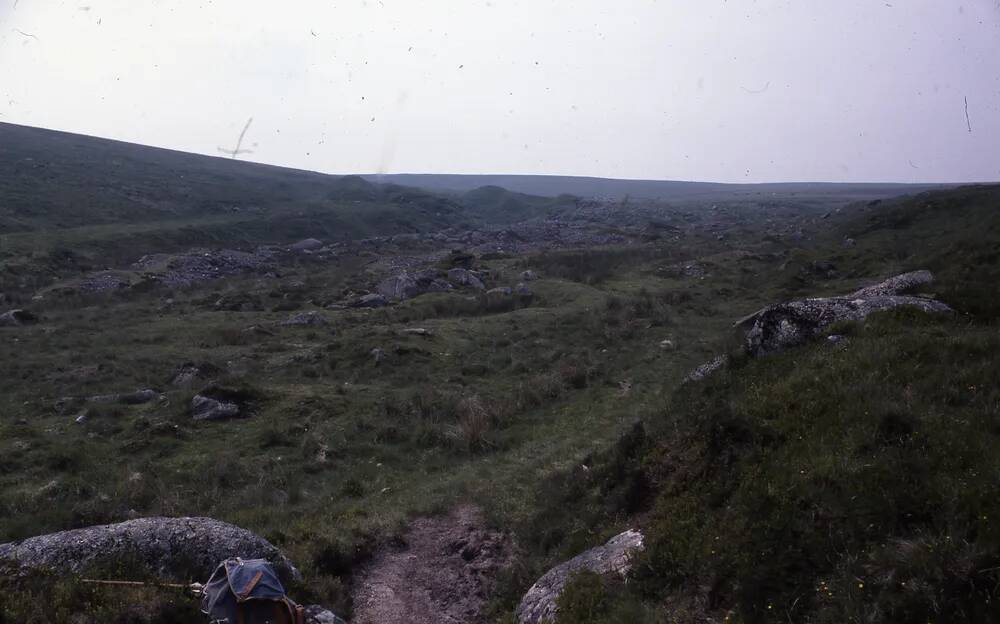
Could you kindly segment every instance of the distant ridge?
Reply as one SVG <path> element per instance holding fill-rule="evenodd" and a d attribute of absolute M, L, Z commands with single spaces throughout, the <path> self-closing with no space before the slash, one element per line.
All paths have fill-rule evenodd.
<path fill-rule="evenodd" d="M 585 198 L 624 199 L 653 199 L 682 202 L 705 202 L 773 199 L 778 200 L 795 200 L 804 204 L 873 200 L 957 186 L 953 184 L 857 183 L 801 183 L 730 184 L 707 182 L 612 179 L 603 178 L 547 175 L 476 174 L 363 174 L 364 178 L 372 182 L 418 187 L 430 191 L 463 193 L 486 186 L 498 186 L 517 193 L 547 197 L 567 194 Z M 149 173 L 148 167 L 177 176 L 229 178 L 241 195 L 274 195 L 274 184 L 293 185 L 298 196 L 304 191 L 315 195 L 346 176 L 191 153 L 90 136 L 0 122 L 0 164 L 14 156 L 55 162 L 75 168 L 85 164 L 80 176 L 97 179 L 113 171 L 117 174 L 123 160 L 130 173 Z"/>
<path fill-rule="evenodd" d="M 779 198 L 788 198 L 807 193 L 813 198 L 820 196 L 830 199 L 841 197 L 846 201 L 878 199 L 955 186 L 951 184 L 857 183 L 804 182 L 784 183 L 741 184 L 683 181 L 635 180 L 566 176 L 488 174 L 365 174 L 369 181 L 413 186 L 435 191 L 464 192 L 485 186 L 499 186 L 514 192 L 543 196 L 567 194 L 590 198 L 623 199 L 627 196 L 636 199 L 711 201 L 737 200 L 742 197 L 756 199 L 769 195 Z"/>

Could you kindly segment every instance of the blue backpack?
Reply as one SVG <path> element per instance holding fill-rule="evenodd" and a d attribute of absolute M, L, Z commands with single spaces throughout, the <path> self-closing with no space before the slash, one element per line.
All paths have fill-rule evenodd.
<path fill-rule="evenodd" d="M 220 564 L 202 590 L 202 612 L 208 615 L 212 624 L 304 624 L 303 608 L 288 598 L 284 588 L 273 568 L 268 561 L 261 559 L 244 560 L 239 558 L 230 558 Z"/>

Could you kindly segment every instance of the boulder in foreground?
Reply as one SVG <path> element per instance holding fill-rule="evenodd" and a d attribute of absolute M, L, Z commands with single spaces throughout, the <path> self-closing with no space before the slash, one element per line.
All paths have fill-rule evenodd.
<path fill-rule="evenodd" d="M 137 566 L 147 573 L 181 581 L 207 578 L 221 561 L 231 557 L 268 560 L 285 580 L 299 580 L 301 575 L 291 562 L 271 543 L 246 529 L 210 518 L 186 517 L 175 518 L 151 517 L 48 534 L 0 545 L 0 562 L 22 570 L 40 569 L 75 574 L 102 567 L 113 569 L 126 565 Z"/>
<path fill-rule="evenodd" d="M 557 611 L 557 601 L 563 589 L 573 573 L 584 570 L 604 575 L 614 574 L 624 576 L 630 570 L 632 554 L 643 549 L 643 534 L 637 530 L 628 530 L 612 538 L 605 544 L 587 551 L 551 569 L 538 580 L 525 594 L 515 612 L 518 624 L 540 624 L 554 618 Z"/>
<path fill-rule="evenodd" d="M 904 294 L 933 281 L 933 275 L 928 271 L 915 271 L 890 278 L 878 284 L 864 288 L 843 296 L 805 299 L 769 306 L 737 322 L 736 326 L 746 329 L 744 348 L 750 356 L 759 357 L 805 343 L 833 323 L 843 321 L 861 321 L 873 313 L 905 306 L 915 307 L 926 312 L 952 312 L 950 308 L 945 304 L 930 298 Z"/>

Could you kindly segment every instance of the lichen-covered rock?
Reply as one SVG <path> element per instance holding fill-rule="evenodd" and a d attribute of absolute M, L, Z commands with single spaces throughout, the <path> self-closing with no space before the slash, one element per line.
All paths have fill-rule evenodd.
<path fill-rule="evenodd" d="M 903 306 L 910 306 L 932 313 L 952 312 L 951 308 L 943 303 L 929 298 L 902 294 L 931 282 L 933 278 L 929 271 L 918 271 L 900 275 L 841 297 L 813 298 L 772 305 L 738 321 L 735 325 L 746 329 L 744 348 L 750 356 L 759 357 L 805 343 L 833 323 L 841 321 L 860 321 L 873 313 Z"/>
<path fill-rule="evenodd" d="M 933 282 L 934 278 L 930 271 L 920 270 L 895 276 L 877 284 L 860 289 L 845 297 L 850 298 L 864 298 L 869 297 L 899 295 L 907 293 Z"/>
<path fill-rule="evenodd" d="M 185 517 L 177 518 L 152 517 L 49 534 L 0 545 L 0 561 L 16 570 L 44 569 L 55 573 L 76 574 L 98 567 L 140 566 L 147 572 L 163 578 L 172 578 L 181 581 L 207 578 L 219 563 L 229 557 L 258 558 L 267 559 L 284 579 L 300 579 L 300 574 L 293 564 L 271 543 L 246 529 L 210 518 Z"/>
<path fill-rule="evenodd" d="M 603 575 L 615 574 L 623 576 L 630 570 L 632 554 L 643 549 L 643 534 L 637 530 L 629 530 L 614 537 L 605 544 L 587 551 L 551 569 L 538 580 L 525 594 L 515 612 L 518 624 L 540 624 L 555 617 L 557 610 L 557 600 L 572 573 L 585 569 Z"/>

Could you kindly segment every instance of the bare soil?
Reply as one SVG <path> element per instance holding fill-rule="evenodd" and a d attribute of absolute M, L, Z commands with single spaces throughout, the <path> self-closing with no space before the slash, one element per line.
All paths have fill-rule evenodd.
<path fill-rule="evenodd" d="M 388 546 L 377 554 L 355 579 L 353 624 L 475 624 L 483 621 L 482 609 L 492 590 L 496 573 L 510 563 L 512 546 L 509 536 L 485 528 L 481 512 L 473 506 L 460 506 L 446 516 L 417 519 L 411 524 L 400 545 Z"/>

